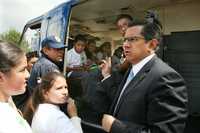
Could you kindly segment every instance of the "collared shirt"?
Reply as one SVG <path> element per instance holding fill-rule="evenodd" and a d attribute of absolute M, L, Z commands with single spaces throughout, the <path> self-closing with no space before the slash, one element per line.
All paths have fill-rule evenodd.
<path fill-rule="evenodd" d="M 152 54 L 146 57 L 138 63 L 133 65 L 132 64 L 132 69 L 131 70 L 134 76 L 136 76 L 137 73 L 141 70 L 144 65 L 152 59 L 155 54 Z M 115 114 L 120 100 L 127 86 L 130 82 L 130 80 L 125 82 L 128 82 L 126 83 L 125 83 L 123 89 L 121 91 L 116 104 L 114 109 L 114 113 L 112 114 Z"/>
<path fill-rule="evenodd" d="M 134 76 L 141 70 L 144 65 L 152 59 L 155 54 L 154 53 L 146 57 L 138 63 L 133 65 L 132 66 L 132 70 L 131 68 L 132 72 L 133 70 Z"/>
<path fill-rule="evenodd" d="M 82 133 L 82 131 L 80 123 L 81 122 L 80 118 L 76 117 L 73 117 L 70 119 L 62 112 L 58 106 L 51 104 L 43 103 L 45 104 L 39 104 L 39 105 L 35 113 L 33 118 L 31 127 L 32 127 L 34 133 Z"/>

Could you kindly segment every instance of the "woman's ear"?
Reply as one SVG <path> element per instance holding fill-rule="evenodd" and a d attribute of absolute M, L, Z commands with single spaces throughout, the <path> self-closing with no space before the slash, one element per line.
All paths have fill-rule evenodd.
<path fill-rule="evenodd" d="M 44 97 L 45 101 L 49 100 L 48 99 L 48 91 L 42 90 L 42 94 Z"/>

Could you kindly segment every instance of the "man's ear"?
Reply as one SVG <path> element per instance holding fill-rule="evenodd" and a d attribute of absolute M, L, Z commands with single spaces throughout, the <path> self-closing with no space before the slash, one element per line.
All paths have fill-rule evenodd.
<path fill-rule="evenodd" d="M 158 40 L 157 39 L 153 39 L 149 41 L 148 47 L 148 51 L 151 52 L 155 51 L 158 45 Z"/>
<path fill-rule="evenodd" d="M 0 82 L 4 81 L 5 75 L 3 72 L 0 72 Z"/>
<path fill-rule="evenodd" d="M 49 50 L 49 48 L 47 47 L 43 47 L 42 49 L 43 53 L 47 54 Z"/>

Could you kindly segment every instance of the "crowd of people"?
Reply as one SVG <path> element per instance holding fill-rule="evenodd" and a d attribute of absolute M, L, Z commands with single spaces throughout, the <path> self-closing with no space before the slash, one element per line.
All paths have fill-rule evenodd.
<path fill-rule="evenodd" d="M 15 132 L 24 133 L 84 133 L 83 129 L 81 125 L 81 121 L 91 122 L 99 125 L 105 132 L 116 133 L 183 133 L 188 113 L 188 103 L 187 88 L 184 80 L 180 74 L 157 57 L 156 52 L 162 39 L 162 25 L 154 15 L 147 15 L 148 19 L 141 21 L 133 20 L 131 16 L 126 14 L 122 14 L 117 17 L 116 24 L 123 38 L 123 45 L 115 50 L 113 56 L 111 53 L 111 42 L 105 42 L 97 49 L 95 40 L 87 40 L 84 35 L 77 35 L 74 40 L 72 49 L 68 50 L 66 54 L 66 75 L 62 75 L 64 54 L 66 46 L 53 36 L 48 37 L 41 41 L 42 49 L 40 58 L 36 51 L 26 54 L 14 44 L 9 43 L 4 41 L 0 41 L 0 126 L 0 132 L 5 133 Z M 79 84 L 82 88 L 82 92 L 76 96 L 73 92 L 77 88 L 72 88 L 73 85 L 72 80 L 76 80 L 75 85 Z M 85 131 L 87 133 L 91 131 Z"/>

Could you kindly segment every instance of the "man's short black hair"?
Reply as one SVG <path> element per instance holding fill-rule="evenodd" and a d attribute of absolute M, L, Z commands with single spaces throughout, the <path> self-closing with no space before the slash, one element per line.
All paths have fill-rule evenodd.
<path fill-rule="evenodd" d="M 141 34 L 145 39 L 147 41 L 154 39 L 157 39 L 160 43 L 162 39 L 162 27 L 160 22 L 158 21 L 160 20 L 155 19 L 157 20 L 152 21 L 154 22 L 150 22 L 147 20 L 139 20 L 132 22 L 128 25 L 128 27 L 139 26 L 143 26 L 141 33 Z"/>
<path fill-rule="evenodd" d="M 124 18 L 130 21 L 133 21 L 133 18 L 128 14 L 121 14 L 117 16 L 116 23 L 117 25 L 117 23 L 120 19 L 124 19 Z"/>

